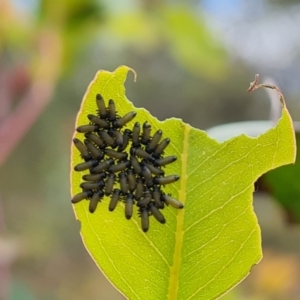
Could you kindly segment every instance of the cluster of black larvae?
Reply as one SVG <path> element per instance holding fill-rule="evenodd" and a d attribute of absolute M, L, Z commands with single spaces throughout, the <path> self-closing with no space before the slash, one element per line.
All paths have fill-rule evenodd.
<path fill-rule="evenodd" d="M 141 128 L 140 123 L 136 122 L 132 129 L 121 129 L 136 116 L 136 112 L 132 111 L 121 117 L 117 114 L 114 101 L 110 99 L 107 108 L 101 95 L 97 94 L 96 101 L 98 108 L 98 115 L 88 114 L 88 118 L 91 124 L 79 126 L 76 131 L 84 134 L 85 138 L 83 142 L 76 138 L 73 139 L 73 143 L 80 153 L 84 161 L 74 167 L 75 171 L 82 171 L 89 170 L 89 174 L 82 176 L 83 181 L 80 185 L 82 192 L 75 195 L 72 199 L 72 203 L 77 203 L 84 199 L 89 199 L 89 211 L 93 214 L 104 195 L 111 196 L 108 209 L 113 212 L 119 201 L 125 202 L 125 216 L 128 220 L 132 217 L 134 204 L 138 206 L 143 231 L 147 231 L 149 227 L 149 216 L 153 215 L 160 223 L 166 223 L 165 216 L 159 211 L 167 204 L 179 209 L 183 208 L 182 203 L 165 193 L 161 187 L 179 180 L 179 176 L 175 175 L 166 176 L 161 167 L 173 162 L 178 158 L 174 156 L 163 157 L 163 152 L 170 142 L 169 138 L 162 139 L 162 131 L 158 130 L 151 137 L 151 125 L 145 122 Z"/>

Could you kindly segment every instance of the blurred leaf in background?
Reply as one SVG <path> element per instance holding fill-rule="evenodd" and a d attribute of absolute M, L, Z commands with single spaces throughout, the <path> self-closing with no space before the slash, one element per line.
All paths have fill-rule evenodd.
<path fill-rule="evenodd" d="M 300 186 L 299 182 L 300 174 L 300 160 L 299 156 L 300 144 L 300 134 L 296 133 L 298 157 L 294 165 L 284 166 L 277 169 L 269 172 L 262 176 L 259 181 L 259 189 L 267 192 L 271 194 L 277 202 L 281 205 L 284 210 L 286 214 L 286 220 L 291 223 L 298 224 L 300 223 Z"/>

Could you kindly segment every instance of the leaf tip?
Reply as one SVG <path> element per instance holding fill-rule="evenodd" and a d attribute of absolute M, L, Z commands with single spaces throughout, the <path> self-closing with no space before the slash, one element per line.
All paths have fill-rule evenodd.
<path fill-rule="evenodd" d="M 134 82 L 138 81 L 137 80 L 137 75 L 136 71 L 132 68 L 129 67 L 125 65 L 123 65 L 119 66 L 116 70 L 117 71 L 127 71 L 125 72 L 131 71 L 134 75 Z"/>

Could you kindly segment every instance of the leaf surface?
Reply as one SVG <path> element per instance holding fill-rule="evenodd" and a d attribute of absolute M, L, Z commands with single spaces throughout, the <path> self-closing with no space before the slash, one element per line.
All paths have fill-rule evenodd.
<path fill-rule="evenodd" d="M 250 271 L 251 267 L 259 262 L 262 256 L 260 231 L 252 205 L 252 196 L 255 180 L 266 171 L 294 161 L 295 153 L 295 144 L 293 126 L 288 112 L 283 104 L 282 116 L 276 126 L 255 139 L 242 135 L 222 143 L 212 139 L 203 131 L 194 128 L 178 119 L 170 119 L 160 122 L 145 109 L 137 108 L 126 98 L 124 84 L 128 73 L 131 69 L 125 66 L 121 66 L 113 72 L 99 71 L 88 88 L 76 121 L 76 127 L 88 123 L 86 115 L 96 111 L 95 95 L 100 92 L 106 102 L 114 98 L 118 112 L 121 116 L 132 110 L 138 112 L 136 117 L 128 126 L 130 129 L 137 120 L 142 124 L 147 120 L 152 126 L 152 132 L 162 128 L 163 136 L 171 139 L 170 145 L 166 148 L 165 155 L 177 155 L 177 161 L 165 168 L 166 174 L 179 174 L 181 178 L 176 183 L 166 186 L 164 190 L 185 204 L 184 210 L 177 210 L 169 206 L 162 211 L 168 223 L 162 225 L 150 216 L 150 229 L 146 234 L 141 230 L 140 221 L 136 209 L 131 220 L 124 219 L 124 205 L 120 204 L 113 213 L 108 211 L 109 198 L 104 198 L 93 215 L 88 212 L 88 200 L 74 205 L 76 218 L 81 222 L 81 233 L 84 244 L 97 265 L 114 285 L 129 299 L 173 299 L 217 299 L 243 279 Z M 74 172 L 72 167 L 82 161 L 77 150 L 72 145 L 71 172 L 71 195 L 79 193 L 83 172 Z M 81 134 L 75 132 L 74 137 L 83 139 Z"/>

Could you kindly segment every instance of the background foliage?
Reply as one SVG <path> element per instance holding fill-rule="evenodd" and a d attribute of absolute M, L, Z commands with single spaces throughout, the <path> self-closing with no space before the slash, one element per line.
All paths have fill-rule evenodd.
<path fill-rule="evenodd" d="M 273 76 L 282 89 L 293 118 L 299 121 L 299 42 L 297 29 L 300 22 L 299 1 L 261 1 L 259 5 L 246 1 L 227 1 L 223 5 L 216 1 L 190 1 L 183 5 L 178 1 L 115 1 L 101 0 L 77 1 L 63 0 L 58 2 L 43 0 L 19 1 L 1 0 L 0 6 L 0 260 L 0 290 L 10 295 L 8 299 L 36 299 L 124 299 L 100 273 L 84 249 L 78 235 L 79 226 L 74 218 L 69 199 L 69 169 L 70 141 L 74 128 L 75 116 L 87 85 L 98 69 L 114 70 L 120 64 L 130 65 L 138 72 L 138 82 L 127 82 L 127 97 L 137 106 L 143 106 L 161 120 L 171 116 L 178 117 L 194 126 L 203 129 L 222 123 L 248 120 L 269 119 L 268 97 L 262 90 L 248 96 L 246 90 L 255 73 Z M 300 229 L 286 223 L 282 209 L 270 196 L 256 193 L 255 207 L 262 229 L 265 258 L 244 282 L 223 299 L 298 299 L 300 274 Z"/>

